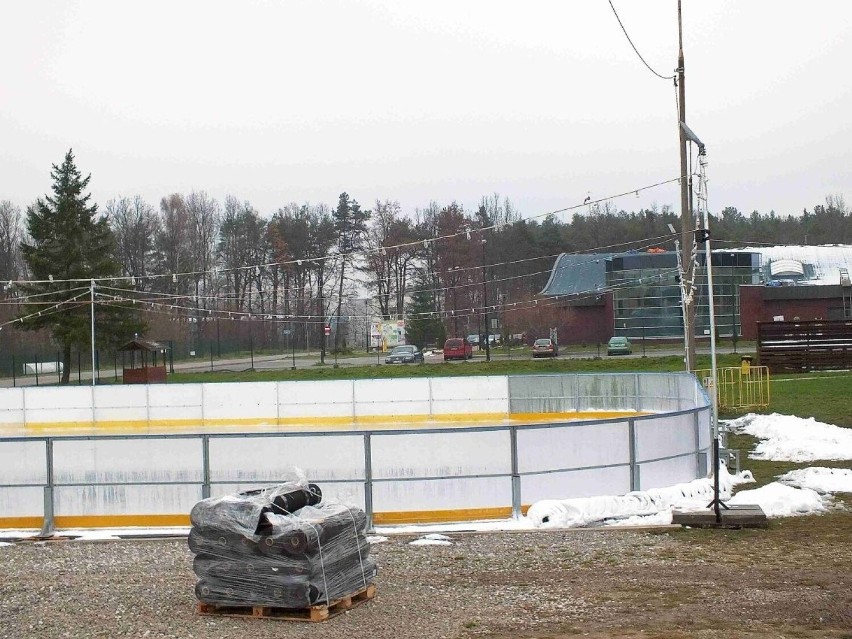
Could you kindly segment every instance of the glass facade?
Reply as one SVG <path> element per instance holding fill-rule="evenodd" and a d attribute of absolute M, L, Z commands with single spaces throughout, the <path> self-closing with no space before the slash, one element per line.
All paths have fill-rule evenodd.
<path fill-rule="evenodd" d="M 613 292 L 614 334 L 636 338 L 677 337 L 683 335 L 683 319 L 676 253 L 671 252 L 661 253 L 640 253 L 612 256 L 606 262 L 606 286 Z M 755 283 L 759 280 L 760 255 L 753 253 L 726 253 L 714 251 L 712 258 L 714 286 L 714 301 L 717 335 L 721 337 L 741 334 L 739 318 L 739 285 Z M 709 335 L 709 315 L 707 282 L 704 255 L 700 252 L 695 294 L 696 306 L 696 336 Z"/>

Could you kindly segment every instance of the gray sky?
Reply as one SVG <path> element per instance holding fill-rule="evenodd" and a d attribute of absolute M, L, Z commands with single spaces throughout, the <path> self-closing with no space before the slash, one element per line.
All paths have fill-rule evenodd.
<path fill-rule="evenodd" d="M 582 202 L 676 177 L 679 170 L 674 87 L 652 75 L 632 52 L 606 0 L 521 2 L 463 1 L 171 1 L 37 0 L 5 3 L 0 15 L 0 197 L 24 206 L 50 189 L 49 169 L 73 146 L 81 170 L 92 173 L 91 190 L 96 201 L 140 194 L 155 206 L 166 193 L 202 190 L 221 200 L 227 193 L 249 201 L 265 215 L 291 200 L 334 203 L 343 189 L 369 208 L 377 198 L 400 200 L 404 210 L 455 200 L 472 209 L 485 194 L 508 196 L 526 217 Z M 834 193 L 849 195 L 852 166 L 852 2 L 829 0 L 809 4 L 759 0 L 684 1 L 684 32 L 687 78 L 687 122 L 708 146 L 711 211 L 733 204 L 743 211 L 798 213 Z M 676 0 L 613 0 L 625 26 L 645 59 L 666 76 L 677 66 Z M 632 210 L 653 203 L 679 205 L 676 185 L 615 201 L 617 207 Z"/>

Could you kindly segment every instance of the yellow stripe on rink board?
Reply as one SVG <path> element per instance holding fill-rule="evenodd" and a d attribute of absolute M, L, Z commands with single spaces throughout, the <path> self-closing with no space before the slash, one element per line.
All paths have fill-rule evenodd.
<path fill-rule="evenodd" d="M 472 521 L 491 519 L 506 519 L 512 516 L 512 507 L 494 507 L 492 508 L 477 508 L 446 510 L 412 511 L 386 512 L 375 513 L 373 519 L 375 525 L 420 524 Z"/>
<path fill-rule="evenodd" d="M 422 414 L 313 417 L 186 419 L 152 420 L 111 420 L 97 421 L 39 422 L 0 426 L 0 435 L 48 435 L 104 433 L 112 434 L 133 433 L 164 434 L 218 432 L 243 432 L 253 429 L 258 432 L 270 431 L 309 432 L 334 430 L 339 431 L 386 430 L 415 428 L 462 428 L 466 427 L 535 424 L 568 421 L 616 419 L 649 414 L 645 412 L 609 410 L 605 411 L 579 411 L 555 413 L 460 413 L 434 415 Z"/>
<path fill-rule="evenodd" d="M 422 524 L 455 522 L 465 522 L 494 519 L 509 519 L 512 515 L 512 507 L 495 507 L 446 510 L 379 512 L 374 514 L 374 525 Z M 57 516 L 54 521 L 56 529 L 91 528 L 170 527 L 190 527 L 189 514 L 116 515 L 77 515 Z M 43 522 L 42 517 L 0 517 L 0 529 L 41 529 Z M 521 510 L 524 515 L 529 510 L 529 505 L 524 505 Z"/>
<path fill-rule="evenodd" d="M 43 522 L 43 517 L 25 517 L 0 517 L 0 529 L 41 529 Z"/>
<path fill-rule="evenodd" d="M 126 515 L 79 515 L 55 516 L 54 523 L 57 528 L 112 528 L 135 527 L 190 527 L 190 518 L 188 514 L 158 514 L 136 515 L 128 514 Z"/>

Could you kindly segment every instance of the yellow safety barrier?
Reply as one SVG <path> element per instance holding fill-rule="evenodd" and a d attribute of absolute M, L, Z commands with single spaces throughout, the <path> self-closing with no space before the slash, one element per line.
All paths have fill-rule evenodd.
<path fill-rule="evenodd" d="M 717 368 L 718 379 L 716 384 L 717 394 L 717 400 L 719 408 L 730 409 L 768 407 L 770 399 L 769 388 L 770 375 L 768 367 L 751 365 L 746 361 L 741 367 Z M 708 369 L 694 371 L 696 375 L 706 386 L 711 380 L 712 371 Z"/>

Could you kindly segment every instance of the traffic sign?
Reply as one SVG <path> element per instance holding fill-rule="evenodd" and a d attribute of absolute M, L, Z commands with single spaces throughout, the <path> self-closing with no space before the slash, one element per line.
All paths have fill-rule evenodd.
<path fill-rule="evenodd" d="M 326 335 L 330 335 L 331 331 L 331 329 L 330 325 L 325 325 L 324 328 L 324 334 Z"/>

